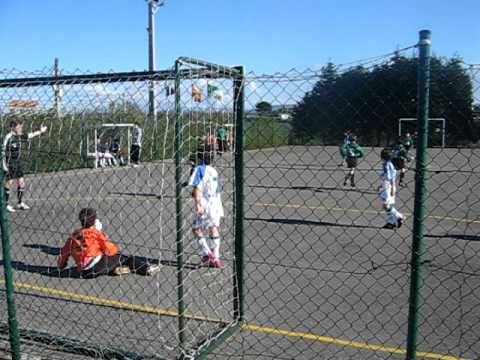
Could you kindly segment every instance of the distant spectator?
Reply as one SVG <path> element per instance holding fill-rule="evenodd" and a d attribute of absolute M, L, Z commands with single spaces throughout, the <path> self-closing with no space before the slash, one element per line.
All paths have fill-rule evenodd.
<path fill-rule="evenodd" d="M 142 139 L 143 133 L 142 129 L 139 125 L 137 121 L 132 129 L 131 134 L 131 146 L 130 155 L 131 161 L 133 164 L 133 166 L 138 166 L 140 157 Z"/>
<path fill-rule="evenodd" d="M 220 126 L 217 130 L 216 134 L 217 144 L 217 153 L 220 155 L 224 153 L 224 152 L 228 150 L 227 131 L 227 130 L 224 126 Z"/>
<path fill-rule="evenodd" d="M 115 166 L 117 163 L 122 166 L 125 164 L 124 162 L 122 150 L 120 144 L 120 140 L 118 139 L 114 139 L 110 146 L 109 152 L 114 156 Z"/>

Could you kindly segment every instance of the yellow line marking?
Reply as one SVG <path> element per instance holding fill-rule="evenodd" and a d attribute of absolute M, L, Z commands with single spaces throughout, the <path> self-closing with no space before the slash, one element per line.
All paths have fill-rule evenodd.
<path fill-rule="evenodd" d="M 325 336 L 318 335 L 311 333 L 285 330 L 251 324 L 241 324 L 242 330 L 291 337 L 296 337 L 328 344 L 350 347 L 358 349 L 395 354 L 406 354 L 406 350 L 398 347 L 393 347 L 371 344 Z M 175 317 L 180 317 L 178 312 L 171 310 L 167 310 L 155 307 L 133 304 L 126 302 L 81 294 L 73 292 L 23 283 L 14 283 L 14 286 L 19 289 L 27 289 L 36 291 L 50 295 L 55 295 L 61 298 L 66 298 L 90 302 L 95 304 L 104 305 L 125 309 L 160 315 Z M 467 360 L 469 359 L 448 355 L 444 355 L 428 352 L 417 352 L 417 356 L 425 358 L 443 360 Z M 225 322 L 221 320 L 185 313 L 185 317 L 192 320 L 214 322 Z M 0 283 L 4 283 L 4 280 L 0 280 Z"/>
<path fill-rule="evenodd" d="M 334 212 L 345 212 L 367 214 L 379 215 L 385 213 L 382 211 L 372 210 L 366 209 L 362 210 L 360 209 L 342 208 L 336 207 L 314 206 L 305 205 L 301 204 L 289 204 L 261 203 L 253 203 L 252 206 L 268 207 L 291 208 L 299 209 L 304 208 L 311 210 L 336 211 Z M 439 220 L 444 220 L 462 223 L 480 224 L 480 220 L 477 220 L 465 218 L 459 218 L 446 216 L 434 215 L 426 215 L 425 218 L 429 218 Z M 405 213 L 406 216 L 412 216 L 413 214 L 409 213 Z"/>
<path fill-rule="evenodd" d="M 37 291 L 45 294 L 58 296 L 62 298 L 67 298 L 89 302 L 99 305 L 103 305 L 149 313 L 174 317 L 179 317 L 179 313 L 175 311 L 162 309 L 155 307 L 141 305 L 120 301 L 107 299 L 95 296 L 85 295 L 74 292 L 45 287 L 42 287 L 25 283 L 14 283 L 14 286 L 19 289 L 27 289 Z M 185 312 L 184 317 L 192 320 L 214 322 L 222 323 L 225 322 L 219 319 L 214 319 L 202 316 L 198 316 Z M 2 279 L 1 283 L 5 283 Z"/>
<path fill-rule="evenodd" d="M 349 346 L 354 348 L 368 350 L 397 354 L 406 354 L 406 350 L 396 347 L 389 347 L 359 342 L 351 340 L 338 339 L 333 337 L 316 335 L 311 333 L 299 332 L 277 329 L 250 324 L 246 324 L 242 326 L 242 329 L 253 331 L 290 337 L 298 337 L 309 340 L 330 344 L 345 346 Z M 451 355 L 444 355 L 427 352 L 417 352 L 417 356 L 426 358 L 446 360 L 466 360 L 468 359 L 456 357 Z"/>

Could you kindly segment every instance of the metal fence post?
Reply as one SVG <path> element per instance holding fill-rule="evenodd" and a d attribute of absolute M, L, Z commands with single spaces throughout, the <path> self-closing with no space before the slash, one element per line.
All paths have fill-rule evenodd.
<path fill-rule="evenodd" d="M 8 230 L 8 222 L 6 210 L 5 191 L 3 184 L 4 184 L 4 176 L 3 169 L 0 173 L 0 225 L 2 241 L 3 261 L 5 280 L 6 293 L 8 317 L 9 335 L 12 358 L 12 360 L 21 360 L 18 326 L 16 315 L 16 310 L 14 296 L 13 274 L 10 250 L 10 246 Z"/>
<path fill-rule="evenodd" d="M 235 77 L 234 84 L 234 111 L 236 119 L 235 124 L 235 194 L 234 204 L 235 208 L 235 260 L 234 285 L 234 317 L 240 321 L 244 321 L 244 280 L 243 276 L 244 268 L 244 205 L 243 207 L 244 197 L 243 187 L 244 179 L 244 160 L 243 156 L 244 144 L 244 72 L 243 66 L 235 67 L 239 72 L 239 75 Z"/>
<path fill-rule="evenodd" d="M 185 310 L 184 297 L 183 264 L 183 230 L 182 201 L 181 156 L 182 158 L 181 137 L 182 128 L 181 119 L 180 76 L 179 71 L 180 63 L 177 59 L 175 63 L 175 161 L 176 205 L 176 240 L 177 276 L 178 315 L 179 337 L 179 343 L 180 349 L 184 350 L 185 340 Z"/>
<path fill-rule="evenodd" d="M 425 175 L 427 155 L 428 137 L 428 122 L 430 75 L 431 33 L 428 29 L 420 31 L 419 50 L 417 94 L 418 99 L 417 118 L 417 131 L 418 135 L 417 139 L 416 162 L 415 185 L 415 194 L 411 266 L 408 330 L 406 359 L 411 360 L 416 359 L 416 352 L 418 333 L 418 326 L 421 278 L 421 269 L 424 246 L 423 242 L 424 238 L 424 229 L 425 197 L 426 192 Z"/>

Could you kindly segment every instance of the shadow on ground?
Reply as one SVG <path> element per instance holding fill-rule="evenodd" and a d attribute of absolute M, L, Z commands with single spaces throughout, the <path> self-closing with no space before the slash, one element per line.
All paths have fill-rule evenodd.
<path fill-rule="evenodd" d="M 327 192 L 335 191 L 352 192 L 364 194 L 378 194 L 378 192 L 363 188 L 353 187 L 321 187 L 299 186 L 274 186 L 252 185 L 246 185 L 250 188 L 274 189 L 283 190 L 306 190 L 320 193 Z"/>
<path fill-rule="evenodd" d="M 28 264 L 22 261 L 13 261 L 12 262 L 13 270 L 22 271 L 39 274 L 44 276 L 60 278 L 73 278 L 77 279 L 82 278 L 76 267 L 72 267 L 61 270 L 55 266 L 48 266 Z M 48 255 L 55 256 L 59 256 L 61 248 L 57 247 L 54 247 L 42 244 L 25 244 L 24 247 L 32 249 L 37 249 Z M 137 258 L 144 261 L 146 261 L 151 264 L 167 266 L 177 267 L 178 263 L 177 261 L 164 259 L 162 260 L 138 256 Z M 183 262 L 183 268 L 187 270 L 196 270 L 205 267 L 205 265 L 198 263 Z M 4 262 L 0 260 L 0 266 L 3 266 Z"/>
<path fill-rule="evenodd" d="M 350 224 L 342 224 L 329 222 L 308 220 L 294 219 L 263 218 L 253 218 L 245 217 L 245 221 L 260 221 L 280 224 L 299 225 L 325 226 L 339 227 L 356 228 L 361 228 L 365 229 L 369 228 L 374 229 L 378 229 L 382 227 Z"/>
<path fill-rule="evenodd" d="M 447 238 L 459 240 L 472 241 L 480 241 L 480 236 L 476 235 L 460 234 L 452 234 L 436 235 L 426 234 L 425 237 L 430 238 Z"/>

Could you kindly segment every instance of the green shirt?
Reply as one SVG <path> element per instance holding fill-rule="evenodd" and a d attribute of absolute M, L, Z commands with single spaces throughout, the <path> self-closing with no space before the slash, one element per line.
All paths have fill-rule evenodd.
<path fill-rule="evenodd" d="M 347 158 L 359 158 L 363 157 L 364 153 L 362 148 L 361 147 L 361 146 L 356 143 L 345 143 L 347 144 L 343 144 L 340 146 L 340 150 L 342 157 Z"/>
<path fill-rule="evenodd" d="M 408 153 L 409 149 L 413 146 L 413 139 L 411 138 L 405 138 L 403 141 L 403 145 L 407 151 Z"/>
<path fill-rule="evenodd" d="M 217 138 L 223 141 L 225 141 L 227 137 L 227 130 L 223 127 L 222 127 L 217 130 Z"/>

